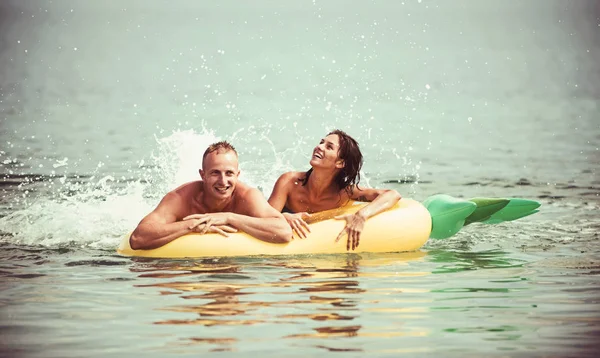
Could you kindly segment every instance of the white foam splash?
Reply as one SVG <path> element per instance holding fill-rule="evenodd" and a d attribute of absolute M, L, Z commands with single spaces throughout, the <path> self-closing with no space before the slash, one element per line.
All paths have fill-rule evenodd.
<path fill-rule="evenodd" d="M 0 230 L 5 234 L 9 234 L 7 240 L 16 244 L 39 245 L 48 247 L 81 246 L 89 246 L 102 240 L 113 239 L 123 234 L 127 227 L 132 227 L 150 207 L 143 198 L 144 185 L 139 182 L 133 183 L 118 192 L 112 186 L 111 180 L 107 178 L 101 178 L 95 187 L 89 186 L 74 195 L 61 195 L 53 199 L 45 198 L 38 198 L 24 209 L 15 211 L 4 217 L 0 218 Z"/>
<path fill-rule="evenodd" d="M 187 182 L 199 179 L 199 170 L 202 164 L 202 155 L 208 146 L 213 143 L 219 141 L 213 132 L 205 130 L 203 133 L 197 133 L 193 130 L 187 130 L 183 131 L 176 131 L 168 137 L 162 138 L 157 138 L 158 147 L 157 152 L 152 158 L 158 169 L 155 174 L 160 178 L 147 178 L 157 183 L 156 190 L 165 193 Z"/>
<path fill-rule="evenodd" d="M 47 184 L 52 187 L 53 197 L 43 196 L 34 199 L 26 198 L 24 208 L 15 210 L 0 219 L 0 242 L 9 242 L 14 244 L 39 245 L 50 248 L 65 247 L 85 247 L 105 249 L 111 249 L 117 246 L 122 236 L 133 229 L 142 218 L 152 210 L 166 193 L 180 185 L 200 178 L 198 171 L 201 166 L 203 153 L 208 145 L 219 140 L 213 132 L 204 129 L 200 134 L 192 130 L 176 131 L 164 138 L 156 138 L 157 144 L 156 151 L 148 158 L 135 158 L 133 162 L 138 163 L 142 174 L 137 181 L 125 183 L 119 181 L 109 175 L 93 177 L 86 183 L 70 182 L 64 178 L 56 178 Z M 274 149 L 265 155 L 272 158 L 253 158 L 249 161 L 240 160 L 241 180 L 251 185 L 265 188 L 268 195 L 274 182 L 288 165 L 283 164 L 281 159 L 286 153 L 277 153 Z M 253 170 L 243 171 L 244 163 Z M 240 146 L 244 145 L 243 140 L 239 138 Z"/>

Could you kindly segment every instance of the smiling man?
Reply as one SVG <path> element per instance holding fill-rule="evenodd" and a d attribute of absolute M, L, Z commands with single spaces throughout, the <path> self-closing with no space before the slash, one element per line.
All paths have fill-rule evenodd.
<path fill-rule="evenodd" d="M 152 212 L 142 219 L 130 237 L 131 249 L 152 249 L 163 246 L 183 235 L 193 232 L 204 234 L 209 232 L 218 233 L 224 236 L 240 230 L 261 240 L 274 243 L 288 243 L 292 237 L 291 229 L 281 213 L 271 207 L 258 189 L 250 187 L 239 181 L 238 155 L 234 147 L 226 141 L 220 141 L 209 146 L 203 156 L 202 168 L 199 172 L 202 180 L 187 183 L 166 194 L 166 195 Z"/>

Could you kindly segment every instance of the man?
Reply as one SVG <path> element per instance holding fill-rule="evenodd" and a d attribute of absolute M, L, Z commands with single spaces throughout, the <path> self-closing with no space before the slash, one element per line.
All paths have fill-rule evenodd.
<path fill-rule="evenodd" d="M 209 146 L 203 156 L 202 168 L 199 172 L 202 179 L 185 184 L 166 194 L 157 207 L 140 222 L 130 237 L 131 249 L 152 249 L 160 247 L 183 235 L 193 232 L 203 233 L 212 232 L 227 236 L 230 232 L 243 231 L 261 240 L 274 243 L 288 243 L 292 237 L 291 229 L 281 213 L 270 206 L 259 190 L 238 181 L 240 171 L 238 167 L 238 156 L 234 146 L 222 140 Z"/>

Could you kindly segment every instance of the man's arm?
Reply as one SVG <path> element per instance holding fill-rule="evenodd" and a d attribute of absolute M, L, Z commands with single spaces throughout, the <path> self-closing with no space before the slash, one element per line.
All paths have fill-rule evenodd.
<path fill-rule="evenodd" d="M 182 204 L 182 199 L 177 192 L 170 192 L 164 197 L 156 208 L 152 212 L 142 219 L 130 237 L 130 245 L 132 249 L 152 249 L 160 247 L 174 240 L 179 237 L 192 231 L 190 228 L 192 222 L 186 221 L 177 221 L 177 213 L 181 210 Z"/>
<path fill-rule="evenodd" d="M 260 191 L 254 188 L 249 188 L 238 198 L 239 203 L 234 212 L 226 212 L 199 214 L 195 214 L 185 217 L 184 220 L 189 220 L 194 219 L 198 225 L 204 225 L 204 229 L 198 231 L 203 234 L 215 226 L 229 225 L 256 238 L 267 242 L 276 243 L 288 243 L 292 238 L 292 231 L 282 214 L 269 205 Z"/>
<path fill-rule="evenodd" d="M 293 187 L 295 181 L 298 175 L 296 172 L 288 172 L 280 176 L 280 177 L 275 184 L 272 192 L 268 200 L 269 204 L 278 211 L 281 212 L 286 205 L 288 196 Z M 306 212 L 301 212 L 299 213 L 283 213 L 284 218 L 293 231 L 301 238 L 306 238 L 310 232 L 310 228 L 304 219 L 311 216 Z"/>
<path fill-rule="evenodd" d="M 258 189 L 252 188 L 245 193 L 245 198 L 242 199 L 244 203 L 240 213 L 232 215 L 231 225 L 255 237 L 268 242 L 277 243 L 286 243 L 292 240 L 292 232 L 289 225 L 281 213 L 271 206 L 265 199 L 261 192 Z"/>

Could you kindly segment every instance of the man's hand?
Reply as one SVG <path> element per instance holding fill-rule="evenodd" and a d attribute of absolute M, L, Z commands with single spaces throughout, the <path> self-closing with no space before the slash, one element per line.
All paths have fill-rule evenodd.
<path fill-rule="evenodd" d="M 358 212 L 356 213 L 337 216 L 333 219 L 341 220 L 342 219 L 346 220 L 346 225 L 344 229 L 340 232 L 335 241 L 338 242 L 345 232 L 348 236 L 347 241 L 347 250 L 354 249 L 358 247 L 361 233 L 363 229 L 366 218 Z"/>
<path fill-rule="evenodd" d="M 289 213 L 283 213 L 284 217 L 294 232 L 301 238 L 306 238 L 310 230 L 309 225 L 303 220 L 311 216 L 306 212 L 301 212 L 293 214 Z"/>
<path fill-rule="evenodd" d="M 218 233 L 224 236 L 229 236 L 228 233 L 233 233 L 239 230 L 228 225 L 228 218 L 227 213 L 210 213 L 208 214 L 193 214 L 182 219 L 185 221 L 190 221 L 189 229 L 195 232 L 202 234 L 209 232 Z"/>

